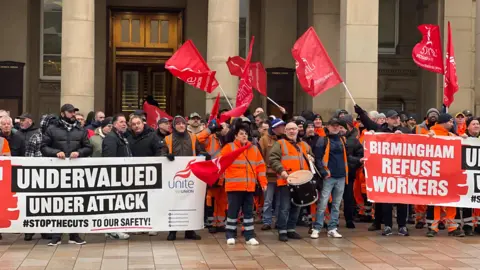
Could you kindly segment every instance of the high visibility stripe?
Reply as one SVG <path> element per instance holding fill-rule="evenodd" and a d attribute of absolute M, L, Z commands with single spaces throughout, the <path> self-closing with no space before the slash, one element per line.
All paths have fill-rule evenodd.
<path fill-rule="evenodd" d="M 235 226 L 231 225 L 227 225 L 224 227 L 228 230 L 235 230 L 238 228 Z"/>
<path fill-rule="evenodd" d="M 227 216 L 227 222 L 235 223 L 236 225 L 237 219 L 228 218 Z"/>
<path fill-rule="evenodd" d="M 240 165 L 247 165 L 250 163 L 246 160 L 236 160 L 231 164 Z M 258 162 L 252 161 L 250 161 L 251 166 L 252 165 L 256 165 L 257 166 L 263 164 L 264 164 L 263 160 Z"/>
<path fill-rule="evenodd" d="M 252 223 L 254 222 L 254 219 L 252 218 L 248 219 L 243 219 L 245 220 L 242 222 L 247 223 L 249 222 Z"/>
<path fill-rule="evenodd" d="M 258 176 L 266 176 L 266 172 L 260 172 L 259 171 Z"/>
<path fill-rule="evenodd" d="M 205 143 L 205 145 L 209 145 L 209 149 L 207 151 L 213 159 L 214 158 L 215 158 L 220 154 L 221 150 L 221 146 L 219 142 L 217 142 L 216 137 L 215 137 L 211 135 L 211 136 L 208 137 Z"/>
<path fill-rule="evenodd" d="M 287 232 L 295 232 L 295 229 L 287 229 Z"/>
<path fill-rule="evenodd" d="M 279 234 L 286 234 L 287 232 L 287 230 L 279 230 L 279 232 L 278 230 Z"/>
<path fill-rule="evenodd" d="M 254 226 L 253 225 L 251 226 L 245 226 L 244 229 L 246 231 L 254 230 Z"/>

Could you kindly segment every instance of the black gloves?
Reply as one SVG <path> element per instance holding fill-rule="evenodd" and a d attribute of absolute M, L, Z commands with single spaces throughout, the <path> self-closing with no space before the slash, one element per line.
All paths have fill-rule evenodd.
<path fill-rule="evenodd" d="M 359 114 L 361 114 L 365 111 L 357 104 L 355 104 L 354 107 L 356 113 Z"/>
<path fill-rule="evenodd" d="M 169 161 L 174 161 L 175 160 L 175 156 L 172 154 L 167 154 L 167 156 L 166 156 Z"/>
<path fill-rule="evenodd" d="M 207 153 L 205 156 L 205 160 L 207 161 L 212 159 L 211 155 Z"/>
<path fill-rule="evenodd" d="M 209 122 L 208 129 L 209 129 L 211 133 L 216 133 L 218 131 L 219 127 L 219 126 L 214 118 L 210 123 Z"/>

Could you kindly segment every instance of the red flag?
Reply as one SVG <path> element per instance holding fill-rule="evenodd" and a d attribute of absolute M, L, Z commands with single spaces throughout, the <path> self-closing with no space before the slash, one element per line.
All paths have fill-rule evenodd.
<path fill-rule="evenodd" d="M 457 76 L 456 69 L 454 50 L 451 33 L 451 29 L 450 22 L 448 22 L 448 37 L 447 42 L 446 59 L 444 79 L 444 104 L 447 108 L 453 103 L 454 99 L 454 95 L 459 89 Z"/>
<path fill-rule="evenodd" d="M 267 76 L 266 71 L 264 67 L 261 62 L 255 62 L 250 64 L 250 74 L 252 81 L 252 86 L 261 94 L 265 96 L 267 95 L 267 90 L 266 86 Z M 227 60 L 227 65 L 231 74 L 235 76 L 241 77 L 243 72 L 243 68 L 245 65 L 246 60 L 239 56 L 235 56 L 233 57 L 229 57 L 228 62 Z"/>
<path fill-rule="evenodd" d="M 240 77 L 240 81 L 238 90 L 236 98 L 236 107 L 239 107 L 245 104 L 249 104 L 246 106 L 248 107 L 253 99 L 252 83 L 252 79 L 249 75 L 250 65 L 250 63 L 252 52 L 254 42 L 254 38 L 253 35 L 250 44 L 248 55 L 244 66 L 242 76 Z"/>
<path fill-rule="evenodd" d="M 165 64 L 165 68 L 169 70 L 174 76 L 197 88 L 210 93 L 219 85 L 215 77 L 216 72 L 210 70 L 207 64 L 191 40 L 189 40 L 183 44 Z"/>
<path fill-rule="evenodd" d="M 209 185 L 213 185 L 220 177 L 225 171 L 236 159 L 239 155 L 252 145 L 249 144 L 236 150 L 231 152 L 226 155 L 207 161 L 203 161 L 195 162 L 190 165 L 190 170 L 195 176 Z"/>
<path fill-rule="evenodd" d="M 148 102 L 144 102 L 143 106 L 143 110 L 146 114 L 147 120 L 147 125 L 148 125 L 155 129 L 157 128 L 157 122 L 162 118 L 167 118 L 170 120 L 174 119 L 164 111 L 157 107 L 152 105 L 148 104 Z"/>
<path fill-rule="evenodd" d="M 220 115 L 219 124 L 223 123 L 229 119 L 233 117 L 239 117 L 243 115 L 247 109 L 250 104 L 251 103 L 245 103 L 244 105 L 238 106 L 231 110 L 223 113 Z"/>
<path fill-rule="evenodd" d="M 421 42 L 417 43 L 414 47 L 412 51 L 412 57 L 414 62 L 420 67 L 426 70 L 437 73 L 443 74 L 444 72 L 443 59 L 439 26 L 430 24 L 423 24 L 418 26 L 418 30 L 422 33 L 423 37 Z"/>
<path fill-rule="evenodd" d="M 220 93 L 218 93 L 217 97 L 211 111 L 208 122 L 209 123 L 214 119 L 216 119 L 218 115 L 219 109 Z"/>
<path fill-rule="evenodd" d="M 325 49 L 312 26 L 296 41 L 292 50 L 292 55 L 296 62 L 296 74 L 303 89 L 310 95 L 314 97 L 335 86 L 343 81 L 328 55 Z"/>

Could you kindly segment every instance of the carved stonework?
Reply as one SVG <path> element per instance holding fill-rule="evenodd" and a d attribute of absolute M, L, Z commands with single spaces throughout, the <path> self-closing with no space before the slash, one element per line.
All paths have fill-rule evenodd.
<path fill-rule="evenodd" d="M 39 83 L 38 92 L 41 96 L 43 94 L 52 95 L 60 95 L 61 91 L 61 85 L 60 81 L 42 81 Z"/>

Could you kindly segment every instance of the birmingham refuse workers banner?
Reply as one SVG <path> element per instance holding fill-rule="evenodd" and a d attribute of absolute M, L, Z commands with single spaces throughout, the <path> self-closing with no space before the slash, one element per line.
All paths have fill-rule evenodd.
<path fill-rule="evenodd" d="M 460 137 L 449 137 L 441 136 L 429 137 L 425 135 L 378 134 L 366 134 L 365 139 L 365 169 L 368 200 L 376 202 L 401 203 L 407 204 L 448 206 L 480 208 L 480 139 L 476 138 L 461 139 Z"/>
<path fill-rule="evenodd" d="M 48 158 L 2 157 L 0 161 L 0 232 L 27 233 L 49 233 L 53 232 L 64 233 L 93 233 L 120 232 L 191 230 L 203 228 L 204 204 L 206 185 L 192 174 L 189 167 L 192 162 L 204 160 L 204 157 L 178 157 L 172 162 L 163 157 L 127 158 L 83 158 L 72 160 L 64 160 Z"/>

